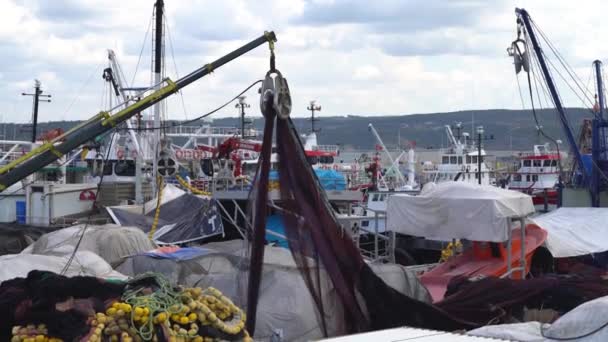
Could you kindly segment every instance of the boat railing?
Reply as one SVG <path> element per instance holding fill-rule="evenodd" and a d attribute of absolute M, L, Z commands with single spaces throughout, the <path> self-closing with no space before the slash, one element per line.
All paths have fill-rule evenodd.
<path fill-rule="evenodd" d="M 176 126 L 172 127 L 168 127 L 166 133 L 169 135 L 177 135 L 186 136 L 190 135 L 209 136 L 224 136 L 228 137 L 236 135 L 241 135 L 241 129 L 234 127 L 223 127 L 201 126 Z M 259 136 L 259 131 L 255 129 L 245 129 L 245 136 Z"/>
<path fill-rule="evenodd" d="M 314 150 L 325 152 L 336 152 L 339 150 L 339 146 L 337 145 L 316 145 L 318 146 L 314 147 Z"/>
<path fill-rule="evenodd" d="M 373 219 L 370 220 L 370 228 L 366 228 L 360 227 L 360 232 L 367 234 L 372 236 L 372 241 L 368 242 L 362 242 L 360 238 L 357 241 L 360 251 L 364 257 L 372 262 L 386 262 L 395 263 L 395 258 L 394 253 L 396 236 L 394 232 L 387 231 L 383 233 L 379 231 L 379 224 L 381 219 L 385 221 L 386 226 L 386 210 L 374 209 L 364 205 L 362 207 L 367 211 L 373 213 Z"/>

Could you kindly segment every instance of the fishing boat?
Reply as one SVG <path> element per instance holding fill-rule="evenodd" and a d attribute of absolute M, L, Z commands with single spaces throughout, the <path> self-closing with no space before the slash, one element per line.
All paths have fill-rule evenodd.
<path fill-rule="evenodd" d="M 436 165 L 425 163 L 423 169 L 423 173 L 426 182 L 439 183 L 449 181 L 456 181 L 484 185 L 496 185 L 496 180 L 493 174 L 493 170 L 486 164 L 486 153 L 479 143 L 477 149 L 473 145 L 473 141 L 466 132 L 462 132 L 460 123 L 456 125 L 456 134 L 455 136 L 450 126 L 446 125 L 445 129 L 450 145 L 447 149 L 440 150 L 440 162 Z"/>
<path fill-rule="evenodd" d="M 520 191 L 531 195 L 535 206 L 540 206 L 546 203 L 553 206 L 557 205 L 557 191 L 556 187 L 559 180 L 559 174 L 560 154 L 556 152 L 551 151 L 548 144 L 542 145 L 535 145 L 532 152 L 519 153 L 519 167 L 517 171 L 511 175 L 512 178 L 508 185 L 510 189 Z"/>
<path fill-rule="evenodd" d="M 481 186 L 459 182 L 446 182 L 438 184 L 427 184 L 418 196 L 412 196 L 401 194 L 389 197 L 387 212 L 387 229 L 409 235 L 423 237 L 428 240 L 447 241 L 465 240 L 466 249 L 461 255 L 456 255 L 421 275 L 420 279 L 430 293 L 434 301 L 440 301 L 444 296 L 449 282 L 454 278 L 460 276 L 468 278 L 494 276 L 499 277 L 508 276 L 522 279 L 530 269 L 530 262 L 533 252 L 544 242 L 547 232 L 535 225 L 526 225 L 523 220 L 535 211 L 531 197 L 519 192 L 488 186 Z"/>

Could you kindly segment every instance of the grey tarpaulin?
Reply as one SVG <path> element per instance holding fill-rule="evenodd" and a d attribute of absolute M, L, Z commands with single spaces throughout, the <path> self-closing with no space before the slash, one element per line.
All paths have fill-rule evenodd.
<path fill-rule="evenodd" d="M 266 246 L 257 315 L 255 334 L 255 341 L 268 341 L 274 333 L 281 335 L 284 341 L 306 341 L 319 339 L 323 337 L 317 311 L 311 296 L 288 249 Z M 249 263 L 246 256 L 242 239 L 223 242 L 210 243 L 203 246 L 210 252 L 195 259 L 180 261 L 165 259 L 158 259 L 142 255 L 134 256 L 127 259 L 116 270 L 126 275 L 134 275 L 149 271 L 158 272 L 167 275 L 172 282 L 187 286 L 216 287 L 240 306 L 244 303 L 247 279 L 244 275 Z M 429 300 L 429 295 L 413 274 L 398 265 L 371 265 L 375 272 L 391 286 L 404 294 L 413 296 L 422 301 Z M 323 299 L 329 304 L 325 313 L 330 337 L 343 329 L 342 313 L 337 304 L 338 298 L 335 290 L 326 274 L 322 272 L 321 283 Z"/>
<path fill-rule="evenodd" d="M 161 204 L 158 226 L 152 239 L 158 244 L 177 244 L 195 241 L 220 234 L 224 233 L 221 217 L 218 211 L 215 199 L 185 193 L 184 193 Z M 151 210 L 145 214 L 139 214 L 131 210 L 119 207 L 108 207 L 107 210 L 116 223 L 125 226 L 133 226 L 141 228 L 145 232 L 149 232 L 152 226 L 155 211 Z"/>

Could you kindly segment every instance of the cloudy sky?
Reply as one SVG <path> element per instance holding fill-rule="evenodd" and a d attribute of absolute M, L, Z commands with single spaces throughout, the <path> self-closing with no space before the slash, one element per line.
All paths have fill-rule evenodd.
<path fill-rule="evenodd" d="M 174 79 L 258 36 L 265 30 L 274 30 L 277 35 L 277 66 L 289 80 L 294 104 L 294 115 L 304 116 L 308 100 L 315 99 L 324 106 L 320 115 L 390 115 L 478 109 L 522 107 L 511 61 L 506 55 L 506 48 L 515 37 L 515 6 L 524 6 L 585 82 L 589 80 L 592 60 L 607 58 L 608 46 L 603 43 L 608 32 L 605 22 L 608 3 L 599 1 L 531 0 L 381 0 L 377 1 L 355 0 L 228 0 L 218 1 L 196 0 L 165 1 L 170 39 L 167 43 L 167 74 Z M 107 66 L 106 49 L 114 49 L 129 81 L 141 86 L 150 83 L 150 36 L 144 40 L 150 22 L 154 0 L 0 0 L 0 116 L 5 121 L 28 122 L 31 114 L 31 99 L 19 95 L 30 90 L 35 78 L 42 80 L 44 91 L 53 94 L 53 102 L 41 104 L 41 121 L 83 119 L 107 107 L 107 89 L 101 77 L 102 69 Z M 263 47 L 231 63 L 183 91 L 184 106 L 179 96 L 169 101 L 170 117 L 175 119 L 192 118 L 219 105 L 265 74 L 268 66 L 268 49 Z M 563 96 L 569 106 L 581 106 L 581 102 L 564 91 Z M 230 116 L 237 112 L 231 106 L 219 115 Z M 254 91 L 248 94 L 252 104 L 258 101 Z M 133 76 L 143 46 L 143 52 L 137 74 Z"/>

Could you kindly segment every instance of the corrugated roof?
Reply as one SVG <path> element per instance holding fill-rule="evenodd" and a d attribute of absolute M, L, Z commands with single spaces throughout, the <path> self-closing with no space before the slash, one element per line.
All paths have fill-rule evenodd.
<path fill-rule="evenodd" d="M 472 336 L 446 332 L 408 327 L 395 328 L 366 333 L 345 336 L 323 340 L 327 342 L 366 342 L 370 341 L 387 342 L 413 341 L 420 342 L 492 342 L 509 341 L 491 338 Z"/>

